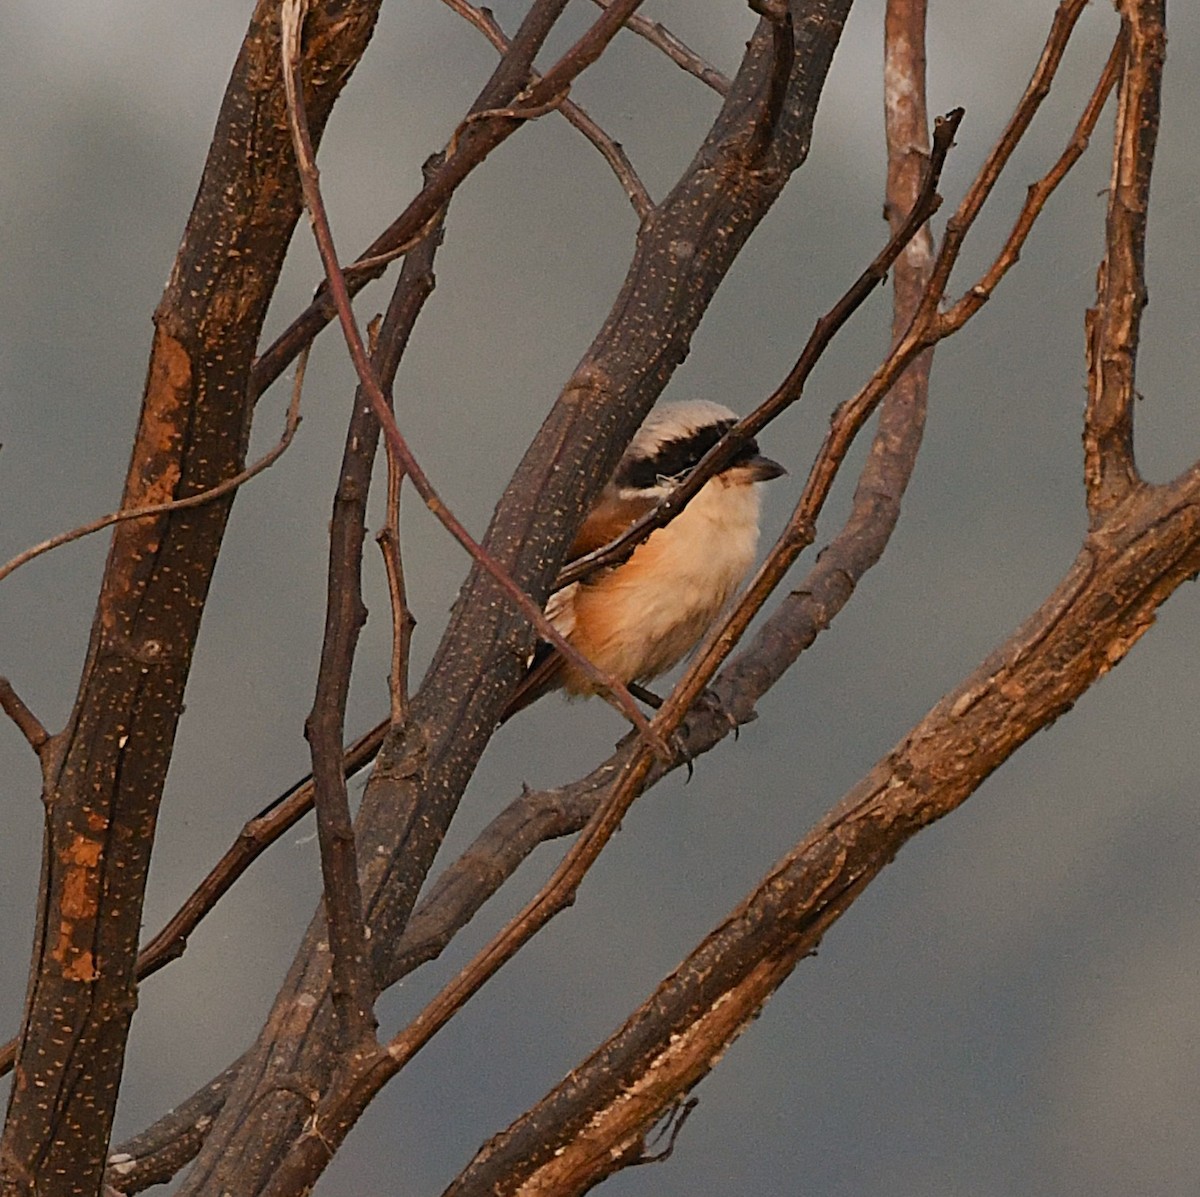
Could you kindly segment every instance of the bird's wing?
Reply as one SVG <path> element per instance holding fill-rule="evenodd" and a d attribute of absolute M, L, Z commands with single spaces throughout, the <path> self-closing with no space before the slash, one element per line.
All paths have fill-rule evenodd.
<path fill-rule="evenodd" d="M 527 671 L 501 716 L 501 724 L 545 694 L 561 686 L 566 663 L 561 654 L 548 642 L 540 640 L 531 658 Z M 564 637 L 569 637 L 574 628 L 574 595 L 578 587 L 574 584 L 554 593 L 547 602 L 545 615 Z"/>
<path fill-rule="evenodd" d="M 584 523 L 572 544 L 567 559 L 567 564 L 615 539 L 635 520 L 655 505 L 654 498 L 621 501 L 605 492 Z M 541 697 L 563 685 L 566 663 L 560 653 L 547 642 L 541 641 L 530 658 L 528 670 L 500 718 L 501 724 Z M 575 628 L 574 598 L 579 586 L 587 582 L 572 584 L 553 593 L 546 604 L 545 614 L 559 632 L 569 640 Z"/>

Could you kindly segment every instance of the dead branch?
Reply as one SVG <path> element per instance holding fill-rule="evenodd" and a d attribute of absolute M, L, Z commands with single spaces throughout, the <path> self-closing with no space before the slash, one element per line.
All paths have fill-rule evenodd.
<path fill-rule="evenodd" d="M 1166 52 L 1165 3 L 1142 0 L 1124 0 L 1118 5 L 1126 38 L 1126 54 L 1121 77 L 1106 227 L 1106 252 L 1098 274 L 1096 307 L 1087 313 L 1088 357 L 1088 399 L 1084 429 L 1085 475 L 1089 514 L 1094 521 L 1118 504 L 1140 482 L 1133 454 L 1134 375 L 1142 312 L 1148 299 L 1144 273 L 1145 239 L 1151 172 L 1159 123 L 1162 72 Z"/>
<path fill-rule="evenodd" d="M 621 145 L 605 132 L 581 106 L 568 98 L 561 101 L 557 108 L 565 118 L 594 145 L 613 171 L 629 199 L 640 221 L 646 218 L 653 207 L 653 201 Z M 481 32 L 497 50 L 504 54 L 511 43 L 490 11 L 464 0 L 443 0 L 447 5 Z M 535 72 L 530 73 L 531 82 L 537 82 L 541 77 Z"/>
<path fill-rule="evenodd" d="M 16 692 L 8 678 L 0 676 L 0 709 L 9 717 L 33 750 L 40 758 L 50 737 L 42 723 Z"/>
<path fill-rule="evenodd" d="M 301 422 L 299 410 L 307 353 L 303 350 L 299 357 L 284 429 L 279 441 L 254 463 L 222 482 L 188 497 L 116 511 L 54 536 L 28 548 L 0 566 L 0 582 L 28 562 L 48 552 L 124 521 L 142 519 L 200 507 L 232 494 L 247 482 L 273 465 L 286 451 L 292 442 Z"/>
<path fill-rule="evenodd" d="M 660 22 L 653 22 L 637 13 L 627 18 L 625 23 L 628 28 L 654 46 L 685 71 L 704 83 L 719 95 L 725 97 L 730 89 L 731 81 L 717 69 L 688 47 Z M 592 0 L 601 8 L 608 8 L 613 0 Z"/>
<path fill-rule="evenodd" d="M 444 1197 L 532 1191 L 581 1194 L 618 1164 L 676 1096 L 695 1086 L 773 992 L 909 838 L 961 805 L 986 777 L 1036 732 L 1067 711 L 1087 688 L 1121 659 L 1153 622 L 1156 608 L 1200 569 L 1200 467 L 1193 467 L 1174 484 L 1137 491 L 1091 532 L 1068 574 L 1035 615 L 958 688 L 939 703 L 835 808 L 656 991 L 619 1032 L 507 1131 L 491 1140 Z"/>

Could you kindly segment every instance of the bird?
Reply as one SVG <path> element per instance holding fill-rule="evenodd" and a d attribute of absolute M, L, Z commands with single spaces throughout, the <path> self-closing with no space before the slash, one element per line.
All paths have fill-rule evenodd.
<path fill-rule="evenodd" d="M 750 439 L 725 469 L 710 479 L 671 522 L 652 533 L 627 559 L 553 593 L 544 612 L 558 632 L 590 661 L 652 703 L 657 701 L 642 685 L 670 670 L 688 655 L 712 625 L 747 575 L 756 557 L 760 518 L 760 484 L 787 473 L 782 465 L 760 454 L 756 441 Z M 568 563 L 612 541 L 674 490 L 739 418 L 728 407 L 710 400 L 689 400 L 656 407 L 641 425 L 583 523 L 569 551 Z M 500 718 L 501 724 L 545 694 L 562 688 L 570 698 L 596 694 L 597 686 L 547 642 L 540 642 L 531 657 L 526 672 Z"/>

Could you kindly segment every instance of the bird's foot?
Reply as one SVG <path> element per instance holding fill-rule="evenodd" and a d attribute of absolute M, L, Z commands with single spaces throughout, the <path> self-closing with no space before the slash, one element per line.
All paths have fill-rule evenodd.
<path fill-rule="evenodd" d="M 663 704 L 664 700 L 652 691 L 636 682 L 630 682 L 625 685 L 632 696 L 655 711 L 659 710 Z"/>

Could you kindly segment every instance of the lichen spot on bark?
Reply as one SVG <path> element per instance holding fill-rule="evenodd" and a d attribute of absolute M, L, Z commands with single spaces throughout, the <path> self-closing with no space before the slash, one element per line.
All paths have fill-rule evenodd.
<path fill-rule="evenodd" d="M 181 472 L 180 453 L 192 380 L 191 360 L 183 345 L 160 325 L 156 330 L 146 389 L 124 506 L 144 506 L 172 500 Z"/>

